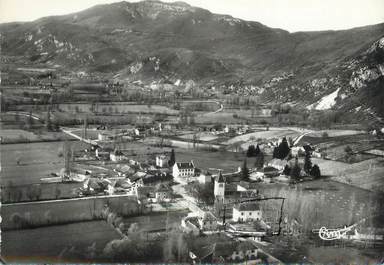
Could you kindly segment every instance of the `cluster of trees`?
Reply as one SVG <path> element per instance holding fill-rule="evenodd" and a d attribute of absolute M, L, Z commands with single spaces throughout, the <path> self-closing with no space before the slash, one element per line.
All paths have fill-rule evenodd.
<path fill-rule="evenodd" d="M 244 106 L 248 107 L 252 107 L 260 103 L 258 97 L 246 96 L 231 95 L 230 97 L 226 97 L 226 105 L 239 106 L 244 107 Z"/>
<path fill-rule="evenodd" d="M 258 168 L 263 168 L 264 164 L 264 153 L 260 150 L 259 145 L 253 146 L 255 145 L 250 145 L 248 148 L 246 155 L 248 157 L 254 157 L 256 158 L 254 164 L 255 167 Z"/>
<path fill-rule="evenodd" d="M 319 167 L 317 164 L 313 165 L 311 159 L 311 154 L 309 150 L 306 150 L 304 161 L 304 165 L 303 168 L 306 175 L 311 176 L 315 178 L 320 178 L 321 176 L 321 172 Z M 294 165 L 290 168 L 287 164 L 283 170 L 283 174 L 291 177 L 292 180 L 299 180 L 301 177 L 301 173 L 302 169 L 299 164 L 298 162 L 298 158 L 296 156 Z"/>
<path fill-rule="evenodd" d="M 204 184 L 202 184 L 194 182 L 186 187 L 189 193 L 194 197 L 200 202 L 202 202 L 207 205 L 213 205 L 214 203 L 214 185 L 212 182 Z"/>
<path fill-rule="evenodd" d="M 255 145 L 249 145 L 248 147 L 247 154 L 246 152 L 247 157 L 255 157 L 259 155 L 261 151 L 260 150 L 259 145 L 256 145 L 256 148 Z"/>
<path fill-rule="evenodd" d="M 168 263 L 174 262 L 179 263 L 186 263 L 188 255 L 188 250 L 186 238 L 187 235 L 176 229 L 173 229 L 168 232 L 166 236 L 161 236 L 156 240 L 148 240 L 145 232 L 140 230 L 132 232 L 122 239 L 113 240 L 106 245 L 101 256 L 111 262 L 125 262 L 128 260 L 131 262 L 151 262 L 156 263 L 161 261 Z"/>
<path fill-rule="evenodd" d="M 354 152 L 352 148 L 348 145 L 344 148 L 345 155 L 344 156 L 346 161 L 348 162 L 352 162 L 353 160 Z"/>
<path fill-rule="evenodd" d="M 290 148 L 287 139 L 284 137 L 281 142 L 278 146 L 274 148 L 273 153 L 273 158 L 284 159 L 289 155 L 291 149 Z"/>
<path fill-rule="evenodd" d="M 264 159 L 265 161 L 264 156 L 264 154 L 261 150 L 258 155 L 256 157 L 254 165 L 256 168 L 260 169 L 264 167 L 264 161 L 265 163 Z"/>

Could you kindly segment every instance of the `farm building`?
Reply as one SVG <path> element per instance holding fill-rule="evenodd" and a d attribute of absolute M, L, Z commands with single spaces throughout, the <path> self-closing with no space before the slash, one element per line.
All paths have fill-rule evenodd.
<path fill-rule="evenodd" d="M 233 221 L 237 222 L 261 220 L 262 216 L 262 212 L 259 204 L 257 203 L 251 202 L 253 203 L 242 203 L 238 204 L 233 207 Z"/>
<path fill-rule="evenodd" d="M 182 177 L 184 178 L 193 177 L 195 173 L 195 167 L 193 161 L 189 162 L 176 162 L 173 167 L 173 175 L 175 178 Z"/>

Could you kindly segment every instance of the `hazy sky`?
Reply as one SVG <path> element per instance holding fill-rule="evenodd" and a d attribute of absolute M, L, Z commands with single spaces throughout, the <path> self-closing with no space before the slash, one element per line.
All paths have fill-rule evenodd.
<path fill-rule="evenodd" d="M 292 31 L 299 31 L 337 29 L 344 29 L 361 26 L 380 23 L 384 22 L 384 0 L 184 0 L 189 4 L 207 9 L 214 13 L 227 14 L 243 19 L 257 21 L 271 27 L 276 27 Z M 0 23 L 16 21 L 30 21 L 45 16 L 66 14 L 82 10 L 97 4 L 117 2 L 114 0 L 0 0 Z M 174 2 L 167 0 L 163 0 L 167 2 Z"/>

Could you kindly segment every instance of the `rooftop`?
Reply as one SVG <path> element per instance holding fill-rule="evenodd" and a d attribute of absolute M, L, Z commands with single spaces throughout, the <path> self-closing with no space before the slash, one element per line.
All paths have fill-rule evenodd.
<path fill-rule="evenodd" d="M 234 208 L 240 211 L 259 211 L 260 209 L 260 205 L 257 203 L 251 202 L 249 203 L 241 203 L 234 206 Z"/>
<path fill-rule="evenodd" d="M 218 177 L 218 182 L 221 183 L 225 183 L 225 180 L 221 172 L 221 170 Z"/>
<path fill-rule="evenodd" d="M 240 251 L 244 252 L 248 250 L 258 249 L 257 248 L 257 247 L 249 241 L 236 241 L 227 243 L 221 242 L 216 244 L 214 251 L 214 256 L 219 257 L 221 256 L 225 258 L 229 256 L 234 252 L 240 252 Z"/>
<path fill-rule="evenodd" d="M 208 212 L 204 212 L 202 218 L 204 219 L 202 220 L 207 220 L 216 221 L 217 219 L 211 212 L 207 211 Z"/>
<path fill-rule="evenodd" d="M 194 166 L 193 162 L 177 162 L 176 164 L 179 169 L 193 169 L 194 167 Z"/>

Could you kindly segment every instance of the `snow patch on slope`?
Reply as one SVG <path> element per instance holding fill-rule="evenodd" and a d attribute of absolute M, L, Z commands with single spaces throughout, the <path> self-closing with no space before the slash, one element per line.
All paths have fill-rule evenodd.
<path fill-rule="evenodd" d="M 330 94 L 323 97 L 320 100 L 313 104 L 308 106 L 307 108 L 310 109 L 322 110 L 326 110 L 332 108 L 336 103 L 336 99 L 340 90 L 340 88 L 338 88 L 338 89 Z"/>

